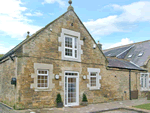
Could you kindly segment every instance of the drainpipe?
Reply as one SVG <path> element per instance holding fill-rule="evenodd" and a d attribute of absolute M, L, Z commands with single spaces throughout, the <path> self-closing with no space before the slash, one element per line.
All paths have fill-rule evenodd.
<path fill-rule="evenodd" d="M 129 95 L 131 101 L 131 70 L 129 70 Z"/>

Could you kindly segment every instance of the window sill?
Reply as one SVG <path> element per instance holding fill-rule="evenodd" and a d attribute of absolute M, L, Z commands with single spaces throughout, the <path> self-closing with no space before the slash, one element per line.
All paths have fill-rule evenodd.
<path fill-rule="evenodd" d="M 50 88 L 46 87 L 48 88 L 36 88 L 35 91 L 52 91 L 48 89 Z"/>
<path fill-rule="evenodd" d="M 90 90 L 100 90 L 100 88 L 98 87 L 89 87 Z"/>
<path fill-rule="evenodd" d="M 140 91 L 150 91 L 150 89 L 140 89 Z"/>
<path fill-rule="evenodd" d="M 80 60 L 76 58 L 65 57 L 61 60 L 66 61 L 71 61 L 78 62 L 82 62 Z"/>

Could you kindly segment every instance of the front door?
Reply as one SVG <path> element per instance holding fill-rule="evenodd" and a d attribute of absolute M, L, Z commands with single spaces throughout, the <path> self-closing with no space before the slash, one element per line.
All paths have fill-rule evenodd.
<path fill-rule="evenodd" d="M 67 106 L 75 106 L 79 105 L 79 84 L 78 79 L 79 77 L 78 72 L 66 71 L 65 74 L 65 103 L 64 101 L 66 107 Z"/>

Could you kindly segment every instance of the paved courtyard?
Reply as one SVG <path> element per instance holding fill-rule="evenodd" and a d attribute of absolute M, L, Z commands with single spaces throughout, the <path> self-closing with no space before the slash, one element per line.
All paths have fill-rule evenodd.
<path fill-rule="evenodd" d="M 73 107 L 75 108 L 70 107 L 58 108 L 50 108 L 36 109 L 20 110 L 11 110 L 2 105 L 0 105 L 0 112 L 1 113 L 86 113 L 98 111 L 111 109 L 120 108 L 125 107 L 123 108 L 138 109 L 136 108 L 132 108 L 132 106 L 134 106 L 142 104 L 150 103 L 150 100 L 148 100 L 145 98 L 139 98 L 141 99 L 132 100 L 118 101 L 106 103 L 92 104 L 89 105 L 84 107 L 85 106 Z M 131 110 L 130 112 L 129 110 L 129 112 L 126 110 L 115 110 L 117 111 L 113 111 L 105 112 L 106 113 L 131 113 Z M 142 110 L 148 113 L 150 113 L 150 110 Z M 137 113 L 136 112 L 132 112 L 133 113 Z M 3 112 L 1 112 L 2 111 L 3 109 Z"/>

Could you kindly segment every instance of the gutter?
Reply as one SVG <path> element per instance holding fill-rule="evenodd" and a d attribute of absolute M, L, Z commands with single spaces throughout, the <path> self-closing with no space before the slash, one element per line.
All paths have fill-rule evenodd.
<path fill-rule="evenodd" d="M 113 68 L 117 68 L 122 69 L 135 70 L 143 71 L 147 71 L 148 70 L 140 69 L 134 69 L 130 68 L 118 67 L 112 66 L 108 66 L 106 67 Z"/>
<path fill-rule="evenodd" d="M 0 58 L 0 62 L 1 61 L 9 56 L 12 58 L 11 55 L 16 52 L 13 50 L 9 52 Z"/>
<path fill-rule="evenodd" d="M 129 70 L 129 97 L 131 101 L 131 70 Z"/>

